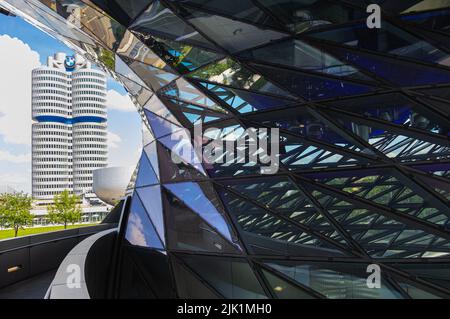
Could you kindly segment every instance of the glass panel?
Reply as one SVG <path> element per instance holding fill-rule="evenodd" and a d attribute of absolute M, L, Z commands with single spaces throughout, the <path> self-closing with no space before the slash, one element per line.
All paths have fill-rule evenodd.
<path fill-rule="evenodd" d="M 301 69 L 339 77 L 369 81 L 374 81 L 360 72 L 352 66 L 337 59 L 324 51 L 314 47 L 300 40 L 287 40 L 289 41 L 280 42 L 264 47 L 258 49 L 243 53 L 243 56 L 254 59 Z"/>
<path fill-rule="evenodd" d="M 288 276 L 300 283 L 314 290 L 331 299 L 402 299 L 401 294 L 394 289 L 389 283 L 382 279 L 381 288 L 377 289 L 370 289 L 367 285 L 366 281 L 368 275 L 366 271 L 367 264 L 349 264 L 333 262 L 334 263 L 315 263 L 299 264 L 287 262 L 281 262 L 277 263 L 269 262 L 267 265 Z"/>
<path fill-rule="evenodd" d="M 422 27 L 436 31 L 447 32 L 445 33 L 450 33 L 450 10 L 443 10 L 441 11 L 434 11 L 423 13 L 407 15 L 401 17 L 402 20 L 417 24 Z M 449 7 L 450 5 L 450 1 L 448 1 Z"/>
<path fill-rule="evenodd" d="M 382 94 L 374 96 L 348 99 L 326 103 L 327 106 L 333 107 L 339 110 L 344 110 L 352 112 L 358 115 L 362 115 L 378 119 L 404 127 L 410 127 L 432 133 L 440 134 L 446 136 L 450 133 L 450 125 L 442 116 L 435 114 L 424 105 L 417 103 L 401 94 L 394 93 L 392 94 Z"/>
<path fill-rule="evenodd" d="M 159 1 L 155 1 L 131 24 L 130 29 L 144 35 L 151 34 L 160 37 L 188 43 L 202 47 L 215 48 L 207 40 L 191 27 L 178 17 L 169 9 L 165 7 Z"/>
<path fill-rule="evenodd" d="M 179 42 L 166 39 L 158 38 L 153 36 L 146 40 L 146 44 L 155 52 L 160 56 L 164 58 L 167 62 L 181 73 L 187 73 L 193 71 L 198 68 L 220 58 L 222 55 L 215 53 Z"/>
<path fill-rule="evenodd" d="M 368 93 L 375 90 L 372 87 L 335 79 L 315 76 L 288 70 L 256 64 L 251 65 L 258 70 L 261 70 L 263 74 L 270 74 L 272 78 L 292 92 L 308 100 L 317 100 L 343 96 L 363 94 Z"/>
<path fill-rule="evenodd" d="M 339 2 L 326 1 L 314 1 L 292 0 L 288 1 L 272 0 L 257 0 L 259 2 L 284 22 L 286 26 L 292 31 L 298 33 L 323 25 L 343 23 L 353 20 L 365 17 L 365 12 L 357 8 L 353 7 L 347 6 Z"/>
<path fill-rule="evenodd" d="M 152 167 L 158 178 L 159 178 L 159 163 L 157 150 L 156 146 L 156 142 L 152 142 L 144 147 L 144 151 L 146 154 L 150 162 Z"/>
<path fill-rule="evenodd" d="M 380 29 L 370 29 L 364 24 L 358 24 L 330 30 L 313 32 L 309 34 L 310 36 L 343 44 L 364 49 L 392 54 L 429 62 L 447 65 L 450 62 L 449 55 L 423 40 L 407 32 L 400 29 L 384 20 Z"/>
<path fill-rule="evenodd" d="M 170 248 L 179 250 L 190 251 L 198 251 L 218 253 L 240 254 L 240 251 L 238 250 L 217 233 L 213 228 L 189 208 L 179 199 L 168 192 L 164 190 L 164 201 L 167 213 L 166 215 L 167 223 L 167 234 Z"/>
<path fill-rule="evenodd" d="M 226 298 L 249 299 L 256 299 L 267 298 L 261 286 L 251 268 L 244 260 L 212 257 L 200 256 L 183 256 L 182 258 L 190 268 L 206 281 Z"/>
<path fill-rule="evenodd" d="M 425 135 L 422 140 L 412 135 L 406 130 L 396 130 L 384 128 L 379 124 L 354 117 L 352 117 L 335 112 L 329 112 L 330 116 L 343 126 L 349 131 L 358 136 L 383 153 L 390 158 L 397 158 L 403 161 L 438 159 L 450 158 L 450 147 L 445 143 L 439 144 L 427 141 Z"/>
<path fill-rule="evenodd" d="M 203 93 L 185 79 L 181 78 L 167 86 L 160 91 L 160 93 L 170 98 L 175 98 L 175 99 L 198 105 L 216 112 L 220 112 L 225 114 L 228 113 L 224 108 L 217 104 L 209 98 Z"/>
<path fill-rule="evenodd" d="M 283 107 L 286 105 L 295 103 L 294 101 L 286 100 L 279 98 L 247 91 L 229 88 L 215 84 L 203 82 L 199 82 L 199 84 L 205 87 L 210 92 L 223 101 L 228 105 L 240 113 L 247 113 L 270 109 L 274 108 Z"/>
<path fill-rule="evenodd" d="M 130 212 L 128 218 L 126 231 L 125 238 L 130 244 L 138 246 L 154 248 L 159 249 L 164 249 L 164 248 L 153 226 L 150 221 L 146 212 L 138 196 L 134 196 L 131 203 Z"/>
<path fill-rule="evenodd" d="M 178 131 L 182 130 L 182 127 L 176 125 L 160 117 L 153 113 L 146 110 L 144 110 L 145 115 L 151 127 L 155 137 L 158 138 L 169 135 L 174 134 Z"/>
<path fill-rule="evenodd" d="M 397 85 L 406 86 L 413 86 L 446 83 L 450 83 L 450 72 L 444 70 L 406 62 L 400 61 L 397 59 L 388 58 L 354 51 L 351 51 L 334 47 L 329 47 L 333 52 L 343 60 L 353 64 L 359 67 L 375 74 Z M 448 62 L 442 61 L 442 64 L 450 66 L 450 57 L 449 55 Z"/>
<path fill-rule="evenodd" d="M 134 82 L 123 76 L 119 75 L 118 76 L 119 78 L 124 85 L 124 86 L 127 90 L 132 96 L 132 97 L 136 100 L 132 102 L 136 102 L 141 106 L 145 105 L 145 104 L 150 98 L 153 94 L 151 91 L 140 85 L 135 82 Z"/>
<path fill-rule="evenodd" d="M 314 297 L 299 288 L 275 275 L 271 273 L 264 269 L 262 269 L 262 272 L 267 281 L 268 281 L 273 294 L 277 296 L 277 298 L 282 299 L 315 299 Z"/>
<path fill-rule="evenodd" d="M 404 289 L 407 294 L 413 299 L 442 299 L 442 298 L 429 292 L 411 285 L 404 282 L 399 282 L 400 287 Z"/>
<path fill-rule="evenodd" d="M 165 184 L 164 186 L 200 216 L 204 219 L 227 239 L 231 242 L 235 241 L 227 221 L 219 210 L 217 198 L 212 194 L 212 190 L 207 191 L 206 187 L 210 187 L 212 185 L 189 182 L 183 182 L 185 183 Z"/>
<path fill-rule="evenodd" d="M 141 156 L 141 158 L 139 162 L 139 169 L 138 174 L 136 180 L 136 187 L 140 187 L 159 183 L 159 182 L 147 157 L 145 153 L 143 152 Z"/>
<path fill-rule="evenodd" d="M 450 7 L 450 0 L 438 0 L 440 1 L 432 0 L 422 0 L 409 7 L 404 9 L 403 13 L 413 12 L 430 10 L 448 7 Z"/>
<path fill-rule="evenodd" d="M 131 1 L 127 0 L 89 0 L 96 5 L 118 21 L 127 26 L 145 7 L 151 3 L 151 0 L 135 0 Z"/>
<path fill-rule="evenodd" d="M 121 58 L 116 55 L 115 60 L 115 67 L 114 69 L 116 73 L 121 75 L 125 77 L 134 82 L 140 86 L 145 87 L 146 89 L 150 89 L 149 88 L 145 82 L 130 68 L 128 64 L 123 61 L 127 61 L 126 59 L 122 58 Z"/>
<path fill-rule="evenodd" d="M 253 47 L 288 36 L 287 34 L 270 30 L 271 29 L 262 29 L 250 24 L 245 23 L 235 20 L 228 19 L 224 17 L 216 15 L 212 15 L 205 12 L 198 11 L 184 7 L 182 11 L 183 17 L 197 29 L 202 31 L 208 38 L 213 39 L 216 43 L 230 52 L 242 51 L 248 48 Z"/>
<path fill-rule="evenodd" d="M 198 70 L 190 74 L 192 77 L 217 83 L 232 86 L 237 88 L 250 90 L 277 95 L 284 97 L 291 97 L 291 95 L 265 79 L 264 77 L 249 70 L 243 67 L 239 64 L 228 58 Z"/>
<path fill-rule="evenodd" d="M 165 230 L 163 216 L 163 211 L 161 199 L 161 193 L 160 186 L 158 185 L 156 186 L 147 187 L 141 188 L 137 188 L 136 191 L 148 214 L 155 228 L 159 235 L 159 237 L 165 245 Z"/>
<path fill-rule="evenodd" d="M 153 95 L 151 99 L 150 99 L 143 108 L 157 115 L 162 118 L 175 124 L 179 126 L 181 126 L 181 125 L 178 121 L 166 107 L 156 95 Z"/>

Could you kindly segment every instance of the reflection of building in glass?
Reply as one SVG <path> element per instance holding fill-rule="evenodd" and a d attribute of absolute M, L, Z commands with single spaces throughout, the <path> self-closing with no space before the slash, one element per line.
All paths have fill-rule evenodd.
<path fill-rule="evenodd" d="M 32 79 L 33 96 L 32 100 L 33 116 L 33 129 L 32 144 L 33 148 L 32 167 L 32 191 L 34 199 L 51 200 L 53 196 L 67 189 L 77 194 L 92 198 L 92 174 L 93 170 L 107 166 L 107 115 L 105 102 L 106 88 L 106 80 L 104 72 L 90 68 L 91 64 L 79 55 L 67 56 L 63 53 L 58 53 L 48 58 L 47 66 L 43 66 L 33 70 Z"/>
<path fill-rule="evenodd" d="M 360 1 L 239 1 L 231 6 L 226 1 L 101 1 L 77 2 L 81 15 L 73 16 L 65 8 L 74 1 L 56 0 L 48 7 L 35 0 L 26 5 L 6 0 L 4 6 L 70 42 L 89 58 L 101 62 L 117 75 L 132 96 L 152 137 L 146 139 L 136 176 L 134 193 L 126 205 L 120 230 L 116 235 L 121 244 L 119 259 L 123 268 L 113 275 L 117 283 L 114 297 L 249 298 L 417 298 L 450 297 L 448 263 L 450 259 L 450 176 L 449 111 L 450 62 L 448 1 L 384 1 L 382 5 L 389 17 L 378 30 L 368 30 L 365 24 L 366 12 Z M 201 154 L 180 153 L 176 142 L 191 143 L 188 133 L 200 123 L 216 137 L 233 141 L 238 131 L 251 127 L 280 129 L 280 169 L 276 175 L 261 175 L 259 163 L 199 163 L 192 160 Z M 369 289 L 366 284 L 368 263 L 382 266 L 381 289 Z M 66 22 L 65 18 L 79 20 L 79 30 Z M 202 141 L 202 148 L 211 142 L 208 135 Z M 40 19 L 44 14 L 61 23 Z M 428 11 L 425 15 L 414 10 Z"/>

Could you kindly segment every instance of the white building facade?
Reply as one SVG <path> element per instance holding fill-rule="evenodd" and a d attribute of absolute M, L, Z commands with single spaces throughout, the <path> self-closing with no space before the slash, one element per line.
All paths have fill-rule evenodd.
<path fill-rule="evenodd" d="M 59 194 L 66 189 L 86 198 L 91 198 L 95 197 L 92 190 L 93 176 L 93 170 L 107 166 L 107 120 L 106 97 L 106 77 L 104 72 L 91 68 L 91 64 L 79 55 L 69 56 L 64 53 L 58 53 L 48 58 L 47 65 L 32 70 L 32 117 L 34 122 L 32 126 L 32 194 L 35 199 L 42 200 L 52 200 L 55 194 Z"/>

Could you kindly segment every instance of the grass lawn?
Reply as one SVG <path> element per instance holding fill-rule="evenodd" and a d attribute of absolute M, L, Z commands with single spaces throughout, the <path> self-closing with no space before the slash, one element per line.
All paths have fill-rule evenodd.
<path fill-rule="evenodd" d="M 49 226 L 45 227 L 38 227 L 22 229 L 19 229 L 18 233 L 18 237 L 23 236 L 41 233 L 56 231 L 60 230 L 64 230 L 64 226 Z M 1 240 L 14 237 L 14 230 L 12 229 L 7 229 L 5 230 L 0 230 L 0 240 Z M 83 227 L 95 225 L 97 224 L 79 224 L 71 225 L 71 224 L 67 226 L 67 229 Z"/>

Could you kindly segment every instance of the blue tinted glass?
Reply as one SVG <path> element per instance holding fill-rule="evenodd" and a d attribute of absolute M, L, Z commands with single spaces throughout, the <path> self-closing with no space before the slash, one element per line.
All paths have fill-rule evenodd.
<path fill-rule="evenodd" d="M 136 190 L 148 214 L 160 237 L 163 242 L 165 241 L 164 229 L 163 210 L 162 205 L 161 198 L 160 185 L 154 186 L 141 188 L 137 188 Z"/>
<path fill-rule="evenodd" d="M 144 148 L 145 153 L 146 153 L 149 160 L 154 170 L 159 179 L 159 164 L 157 151 L 156 142 L 152 142 Z"/>
<path fill-rule="evenodd" d="M 159 183 L 158 179 L 155 174 L 151 165 L 145 153 L 142 153 L 141 158 L 139 164 L 139 170 L 137 176 L 135 185 L 137 186 L 135 187 L 140 187 Z"/>
<path fill-rule="evenodd" d="M 178 126 L 160 117 L 155 114 L 144 109 L 144 112 L 148 120 L 153 132 L 155 137 L 159 138 L 163 136 L 169 135 L 176 131 L 181 130 L 181 127 Z"/>
<path fill-rule="evenodd" d="M 254 67 L 263 71 L 263 73 L 271 74 L 273 78 L 277 80 L 281 84 L 286 87 L 292 92 L 294 92 L 308 100 L 315 100 L 324 99 L 342 96 L 355 95 L 367 93 L 373 90 L 371 87 L 352 83 L 345 81 L 328 78 L 317 77 L 291 71 L 284 69 L 279 69 L 271 67 L 254 64 Z"/>
<path fill-rule="evenodd" d="M 138 246 L 155 248 L 158 249 L 164 249 L 164 248 L 153 226 L 148 218 L 148 216 L 140 200 L 137 196 L 134 196 L 132 200 L 132 204 L 130 209 L 125 236 L 126 240 L 131 243 L 130 244 Z"/>
<path fill-rule="evenodd" d="M 233 240 L 229 229 L 228 224 L 224 218 L 214 205 L 212 204 L 210 200 L 204 193 L 197 183 L 189 182 L 182 183 L 170 184 L 163 185 L 195 212 L 198 214 L 212 226 L 216 228 L 224 237 L 231 241 Z"/>
<path fill-rule="evenodd" d="M 333 48 L 333 52 L 337 54 L 347 61 L 367 70 L 396 84 L 408 86 L 434 84 L 450 82 L 450 72 L 433 68 L 403 62 L 387 58 L 376 57 L 375 55 L 365 54 L 337 48 Z"/>

